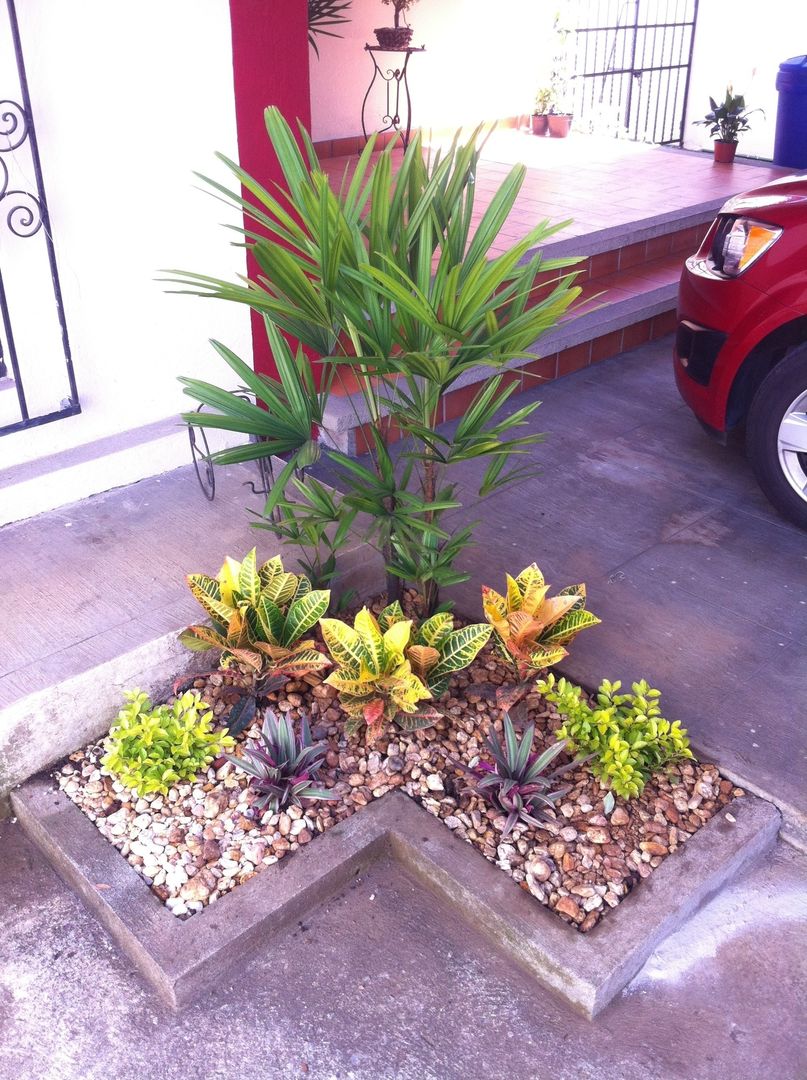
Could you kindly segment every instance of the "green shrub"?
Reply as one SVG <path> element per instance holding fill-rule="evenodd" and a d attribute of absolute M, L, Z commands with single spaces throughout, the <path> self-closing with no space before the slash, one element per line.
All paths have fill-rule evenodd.
<path fill-rule="evenodd" d="M 632 684 L 632 693 L 619 694 L 621 683 L 602 680 L 593 707 L 587 701 L 580 687 L 562 678 L 556 681 L 553 674 L 535 684 L 545 698 L 557 705 L 565 720 L 557 735 L 580 753 L 592 755 L 592 770 L 598 778 L 620 796 L 630 799 L 641 793 L 649 777 L 669 762 L 684 758 L 693 758 L 686 731 L 678 721 L 670 722 L 661 715 L 659 690 L 650 688 L 645 680 Z"/>
<path fill-rule="evenodd" d="M 243 239 L 258 269 L 249 282 L 234 283 L 195 273 L 169 271 L 183 290 L 245 304 L 263 317 L 278 377 L 260 376 L 220 342 L 214 346 L 255 401 L 198 379 L 182 378 L 186 394 L 209 408 L 184 414 L 186 422 L 259 437 L 213 455 L 222 464 L 282 454 L 287 462 L 263 507 L 267 526 L 314 549 L 311 566 L 330 562 L 326 531 L 365 514 L 368 542 L 382 552 L 387 567 L 389 600 L 399 597 L 401 580 L 415 581 L 431 614 L 438 606 L 440 588 L 468 578 L 457 566 L 474 526 L 453 532 L 443 515 L 460 504 L 459 476 L 482 497 L 524 480 L 537 471 L 530 454 L 542 436 L 524 428 L 539 402 L 508 406 L 516 385 L 506 381 L 510 366 L 532 355 L 535 342 L 562 318 L 581 291 L 568 274 L 549 284 L 540 278 L 579 260 L 544 258 L 540 249 L 565 223 L 539 222 L 503 252 L 499 240 L 526 177 L 524 165 L 513 166 L 481 214 L 474 205 L 482 148 L 476 131 L 466 143 L 458 135 L 444 152 L 426 151 L 416 133 L 398 163 L 393 145 L 375 154 L 373 137 L 354 166 L 351 181 L 331 186 L 305 129 L 295 134 L 275 106 L 266 110 L 267 131 L 285 179 L 278 189 L 268 190 L 229 159 L 221 158 L 235 176 L 235 191 L 209 180 L 213 189 L 250 217 Z M 330 395 L 357 388 L 369 427 L 367 460 L 360 463 L 333 449 L 337 433 L 328 431 L 326 411 Z M 323 454 L 328 456 L 341 473 L 340 494 L 326 507 L 293 482 Z M 479 389 L 456 426 L 441 428 L 445 398 L 473 373 Z M 390 444 L 400 436 L 407 441 L 407 453 L 395 454 Z M 319 357 L 316 382 L 305 349 Z M 283 334 L 302 346 L 293 352 Z"/>
<path fill-rule="evenodd" d="M 235 746 L 232 737 L 221 731 L 213 729 L 213 714 L 197 692 L 188 691 L 172 704 L 154 706 L 146 694 L 139 691 L 127 692 L 128 703 L 120 712 L 104 744 L 106 752 L 101 762 L 111 775 L 140 796 L 151 793 L 166 794 L 173 784 L 193 779 L 225 750 Z"/>

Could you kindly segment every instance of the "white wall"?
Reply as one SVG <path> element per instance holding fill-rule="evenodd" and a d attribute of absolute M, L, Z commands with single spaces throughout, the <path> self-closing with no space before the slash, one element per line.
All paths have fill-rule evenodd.
<path fill-rule="evenodd" d="M 769 0 L 763 5 L 757 0 L 700 0 L 684 144 L 689 148 L 709 147 L 712 143 L 707 128 L 693 126 L 692 121 L 699 119 L 709 110 L 709 95 L 721 101 L 728 83 L 732 83 L 735 93 L 743 93 L 749 108 L 763 107 L 765 115 L 757 114 L 750 118 L 751 131 L 740 137 L 739 153 L 770 159 L 773 154 L 778 95 L 775 84 L 779 63 L 793 56 L 807 54 L 807 4 L 802 0 Z"/>
<path fill-rule="evenodd" d="M 407 20 L 414 28 L 413 45 L 426 45 L 426 53 L 412 56 L 409 69 L 415 125 L 447 127 L 530 112 L 538 85 L 545 82 L 548 63 L 549 33 L 553 5 L 533 0 L 424 0 L 409 11 Z M 371 59 L 362 52 L 365 42 L 375 44 L 374 27 L 392 25 L 392 9 L 375 0 L 353 0 L 349 22 L 341 29 L 342 39 L 320 39 L 320 60 L 311 56 L 311 93 L 313 137 L 317 141 L 361 134 L 361 104 L 372 74 Z M 376 96 L 376 117 L 382 99 Z M 391 64 L 395 54 L 386 55 Z"/>
<path fill-rule="evenodd" d="M 84 0 L 68 3 L 51 0 L 18 0 L 17 7 L 83 415 L 0 438 L 0 470 L 174 415 L 187 403 L 175 378 L 187 373 L 227 383 L 228 371 L 206 342 L 219 337 L 249 360 L 251 355 L 248 313 L 236 305 L 168 295 L 155 279 L 163 267 L 179 267 L 230 278 L 244 269 L 244 259 L 220 223 L 239 219 L 214 198 L 195 189 L 194 169 L 225 179 L 227 173 L 212 159 L 215 149 L 237 158 L 229 16 L 227 0 Z M 53 305 L 50 295 L 30 287 L 29 310 L 16 318 L 19 325 Z M 160 468 L 188 461 L 187 443 L 176 439 L 176 450 L 158 455 Z M 2 251 L 4 275 L 20 277 L 23 267 L 7 242 Z M 28 354 L 21 359 L 30 386 L 35 381 L 36 357 Z M 25 146 L 18 151 L 22 168 L 29 169 Z M 80 483 L 69 491 L 74 499 L 86 493 Z M 155 468 L 144 454 L 143 476 Z M 5 29 L 5 12 L 0 17 L 0 35 Z"/>

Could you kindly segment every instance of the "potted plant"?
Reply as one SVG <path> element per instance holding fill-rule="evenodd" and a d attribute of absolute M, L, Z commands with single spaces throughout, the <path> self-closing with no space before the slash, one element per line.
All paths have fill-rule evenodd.
<path fill-rule="evenodd" d="M 531 119 L 532 134 L 540 136 L 545 136 L 548 129 L 548 116 L 551 110 L 553 102 L 553 93 L 551 88 L 546 87 L 538 90 L 536 96 L 534 108 Z"/>
<path fill-rule="evenodd" d="M 413 32 L 412 28 L 406 24 L 405 14 L 418 0 L 381 0 L 384 4 L 393 6 L 394 12 L 394 25 L 390 27 L 381 27 L 374 30 L 379 46 L 383 49 L 394 51 L 406 49 L 410 44 Z M 401 25 L 402 16 L 405 24 Z"/>
<path fill-rule="evenodd" d="M 693 122 L 698 125 L 709 126 L 710 134 L 714 139 L 714 162 L 719 163 L 733 163 L 740 133 L 750 130 L 749 116 L 754 112 L 761 112 L 761 109 L 747 110 L 745 106 L 744 95 L 733 95 L 733 88 L 730 84 L 726 90 L 725 100 L 720 105 L 710 96 L 711 109 L 703 119 Z"/>
<path fill-rule="evenodd" d="M 557 111 L 553 108 L 547 117 L 549 132 L 549 136 L 556 138 L 564 138 L 569 135 L 573 118 L 573 114 L 569 112 Z"/>
<path fill-rule="evenodd" d="M 554 20 L 554 34 L 555 42 L 550 83 L 551 106 L 548 113 L 548 122 L 549 136 L 562 139 L 569 135 L 573 117 L 573 113 L 565 108 L 569 92 L 569 73 L 570 61 L 568 40 L 570 31 L 563 23 L 559 11 Z"/>

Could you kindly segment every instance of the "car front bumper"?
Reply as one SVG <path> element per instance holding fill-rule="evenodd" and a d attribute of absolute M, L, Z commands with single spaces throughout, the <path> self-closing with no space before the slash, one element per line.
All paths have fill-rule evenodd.
<path fill-rule="evenodd" d="M 678 303 L 678 324 L 674 349 L 674 367 L 676 382 L 681 396 L 704 425 L 716 432 L 725 432 L 729 394 L 736 374 L 758 338 L 757 333 L 762 318 L 760 308 L 770 308 L 770 297 L 741 279 L 727 279 L 708 271 L 702 258 L 694 256 L 686 261 L 680 281 Z"/>

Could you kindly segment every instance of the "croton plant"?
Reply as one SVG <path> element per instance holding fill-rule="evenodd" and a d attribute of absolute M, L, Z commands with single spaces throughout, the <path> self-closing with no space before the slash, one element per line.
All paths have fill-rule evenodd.
<path fill-rule="evenodd" d="M 414 672 L 405 652 L 410 643 L 412 620 L 395 621 L 384 630 L 369 609 L 365 607 L 355 616 L 353 627 L 340 619 L 324 618 L 320 620 L 322 635 L 337 668 L 324 680 L 338 691 L 341 705 L 348 717 L 346 733 L 352 736 L 365 724 L 367 744 L 373 744 L 383 732 L 385 726 L 393 722 L 408 730 L 429 726 L 439 715 L 432 709 L 423 710 L 420 704 L 433 696 L 427 686 Z"/>
<path fill-rule="evenodd" d="M 276 556 L 258 567 L 254 547 L 241 562 L 228 557 L 215 579 L 204 574 L 190 574 L 187 579 L 190 590 L 210 618 L 210 624 L 189 626 L 179 637 L 188 648 L 198 651 L 216 648 L 221 650 L 221 667 L 236 667 L 247 673 L 281 675 L 298 678 L 330 666 L 328 658 L 316 648 L 314 640 L 303 637 L 325 613 L 331 600 L 329 590 L 312 590 L 308 577 L 285 571 L 280 557 Z"/>
<path fill-rule="evenodd" d="M 451 675 L 469 666 L 490 637 L 493 628 L 484 624 L 471 624 L 455 630 L 453 616 L 446 611 L 432 616 L 419 625 L 413 619 L 409 643 L 406 647 L 405 654 L 415 675 L 425 683 L 434 699 L 439 698 L 448 688 Z M 395 624 L 406 621 L 400 603 L 396 601 L 385 608 L 380 614 L 378 620 L 381 630 L 385 631 Z"/>
<path fill-rule="evenodd" d="M 484 615 L 492 627 L 504 656 L 516 669 L 521 679 L 556 664 L 568 654 L 567 646 L 581 630 L 599 624 L 602 620 L 586 609 L 586 590 L 584 584 L 569 586 L 553 597 L 548 596 L 550 587 L 534 562 L 514 578 L 506 574 L 507 589 L 505 596 L 484 585 L 482 592 Z"/>

